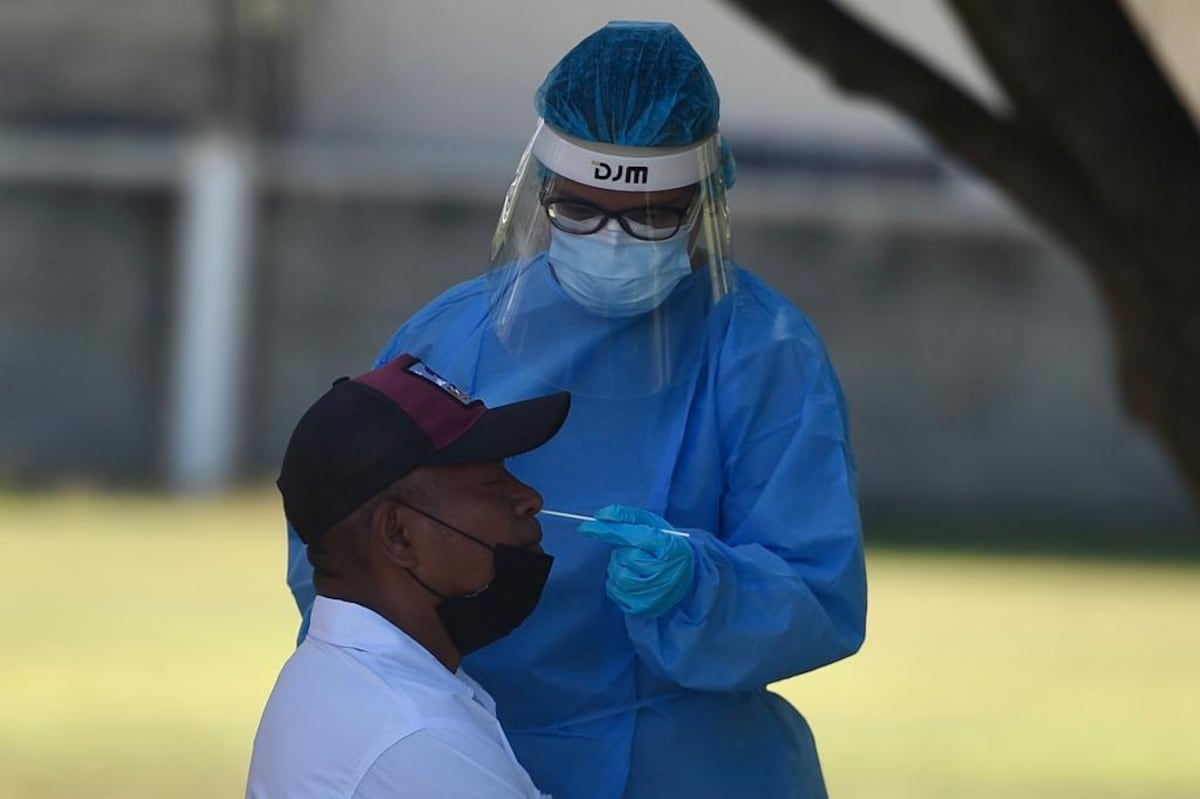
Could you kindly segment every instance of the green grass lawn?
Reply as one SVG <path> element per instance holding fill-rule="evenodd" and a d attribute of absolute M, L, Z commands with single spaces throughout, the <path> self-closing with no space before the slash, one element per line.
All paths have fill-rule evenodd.
<path fill-rule="evenodd" d="M 834 799 L 1072 797 L 1196 797 L 1200 786 L 1200 568 L 871 551 L 871 610 L 868 643 L 857 657 L 777 687 L 805 713 L 815 729 Z M 277 500 L 267 492 L 209 501 L 177 501 L 73 495 L 0 498 L 0 537 L 6 580 L 0 614 L 0 797 L 15 799 L 170 797 L 181 799 L 241 795 L 254 727 L 275 674 L 290 650 L 297 617 L 283 583 L 285 550 Z"/>

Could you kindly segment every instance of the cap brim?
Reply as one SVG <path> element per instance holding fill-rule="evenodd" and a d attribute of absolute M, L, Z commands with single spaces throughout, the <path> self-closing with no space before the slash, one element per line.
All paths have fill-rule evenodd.
<path fill-rule="evenodd" d="M 495 462 L 536 449 L 546 443 L 558 432 L 565 420 L 570 406 L 570 394 L 565 391 L 490 409 L 463 435 L 447 447 L 422 459 L 422 465 L 446 465 Z"/>

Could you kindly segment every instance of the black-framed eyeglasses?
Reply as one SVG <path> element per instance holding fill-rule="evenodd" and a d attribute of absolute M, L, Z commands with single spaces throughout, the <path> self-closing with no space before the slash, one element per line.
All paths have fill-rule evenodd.
<path fill-rule="evenodd" d="M 562 231 L 578 235 L 588 235 L 598 232 L 612 219 L 616 219 L 623 230 L 635 238 L 646 241 L 661 241 L 672 238 L 679 230 L 689 213 L 689 207 L 650 205 L 636 207 L 619 211 L 609 211 L 586 201 L 571 197 L 543 196 L 540 201 L 552 225 Z"/>

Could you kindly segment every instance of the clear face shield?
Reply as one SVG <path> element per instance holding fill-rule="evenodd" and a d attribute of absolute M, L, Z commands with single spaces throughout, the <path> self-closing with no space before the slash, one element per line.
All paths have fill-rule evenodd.
<path fill-rule="evenodd" d="M 635 398 L 667 389 L 691 371 L 710 312 L 735 288 L 730 253 L 731 235 L 720 161 L 719 133 L 694 145 L 676 148 L 637 148 L 599 144 L 568 137 L 541 121 L 507 194 L 493 243 L 489 277 L 490 322 L 498 341 L 519 364 L 550 385 L 587 396 Z"/>

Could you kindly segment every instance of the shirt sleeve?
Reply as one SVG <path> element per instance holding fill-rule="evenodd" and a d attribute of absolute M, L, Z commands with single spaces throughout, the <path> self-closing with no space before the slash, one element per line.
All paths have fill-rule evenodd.
<path fill-rule="evenodd" d="M 453 729 L 426 728 L 405 736 L 383 751 L 366 772 L 353 795 L 353 799 L 531 799 L 548 799 L 534 787 L 529 777 L 508 752 L 488 741 Z"/>
<path fill-rule="evenodd" d="M 287 524 L 288 567 L 287 572 L 287 583 L 301 615 L 301 623 L 297 637 L 297 647 L 307 635 L 313 604 L 315 600 L 315 591 L 312 568 L 307 556 L 307 548 L 291 524 Z"/>

